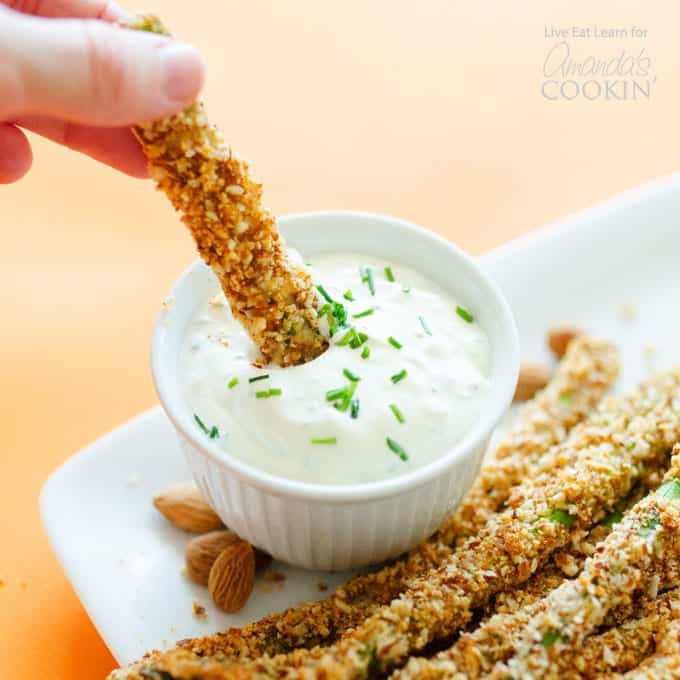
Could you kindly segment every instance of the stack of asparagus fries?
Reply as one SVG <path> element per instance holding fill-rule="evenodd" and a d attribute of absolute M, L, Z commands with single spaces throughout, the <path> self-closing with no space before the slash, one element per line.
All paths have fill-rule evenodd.
<path fill-rule="evenodd" d="M 491 453 L 468 497 L 432 538 L 402 558 L 369 575 L 357 577 L 324 600 L 274 614 L 244 628 L 184 642 L 168 652 L 150 654 L 144 661 L 113 673 L 112 680 L 183 680 L 269 677 L 367 678 L 391 675 L 395 678 L 557 678 L 662 677 L 680 669 L 680 532 L 680 370 L 664 372 L 643 382 L 633 393 L 615 397 L 605 396 L 618 373 L 618 354 L 613 344 L 582 335 L 571 343 L 550 384 L 524 407 L 514 427 Z"/>

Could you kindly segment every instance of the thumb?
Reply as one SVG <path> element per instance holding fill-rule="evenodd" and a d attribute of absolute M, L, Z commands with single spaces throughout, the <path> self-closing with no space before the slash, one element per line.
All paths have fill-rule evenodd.
<path fill-rule="evenodd" d="M 48 19 L 23 15 L 0 7 L 0 119 L 11 119 L 20 115 L 39 114 L 91 125 L 118 126 L 156 119 L 175 114 L 195 99 L 204 83 L 204 67 L 200 55 L 193 47 L 162 36 L 125 29 L 95 20 L 69 19 Z"/>

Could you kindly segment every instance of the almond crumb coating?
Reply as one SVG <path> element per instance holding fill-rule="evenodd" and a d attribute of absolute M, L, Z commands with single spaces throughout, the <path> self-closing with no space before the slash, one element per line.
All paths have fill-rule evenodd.
<path fill-rule="evenodd" d="M 565 670 L 573 667 L 571 656 L 604 620 L 607 613 L 616 607 L 628 603 L 635 593 L 658 589 L 659 581 L 667 581 L 669 572 L 677 574 L 680 560 L 680 444 L 674 448 L 670 468 L 661 487 L 635 505 L 614 528 L 586 562 L 583 571 L 576 579 L 564 583 L 545 598 L 516 642 L 514 656 L 505 663 L 497 664 L 490 678 L 562 678 Z"/>
<path fill-rule="evenodd" d="M 622 673 L 634 668 L 655 651 L 655 639 L 669 622 L 680 618 L 680 590 L 676 589 L 663 594 L 656 599 L 644 601 L 635 614 L 636 618 L 629 618 L 624 622 L 601 633 L 587 638 L 581 647 L 565 657 L 559 676 L 561 680 L 598 680 L 605 677 L 611 678 L 613 673 Z M 475 680 L 488 676 L 495 662 L 511 655 L 516 636 L 538 611 L 538 606 L 525 606 L 519 611 L 495 616 L 473 632 L 465 635 L 449 650 L 438 654 L 431 659 L 421 658 L 412 658 L 404 669 L 395 673 L 392 678 L 402 680 L 409 678 L 424 680 L 437 680 L 444 678 L 455 680 Z"/>
<path fill-rule="evenodd" d="M 636 613 L 636 617 L 628 620 L 604 632 L 586 639 L 582 648 L 573 659 L 573 668 L 564 671 L 561 680 L 599 680 L 603 678 L 612 678 L 614 672 L 624 673 L 635 668 L 654 652 L 659 633 L 666 630 L 671 622 L 680 622 L 680 589 L 676 588 L 648 602 Z"/>
<path fill-rule="evenodd" d="M 524 406 L 515 426 L 495 450 L 493 463 L 482 467 L 479 476 L 449 523 L 439 530 L 441 542 L 450 543 L 455 539 L 460 543 L 473 534 L 507 501 L 511 490 L 527 478 L 535 478 L 541 472 L 551 472 L 553 462 L 544 460 L 544 454 L 552 447 L 563 441 L 571 429 L 582 421 L 596 406 L 618 376 L 620 364 L 618 348 L 610 342 L 583 335 L 572 341 L 554 376 L 546 387 Z"/>
<path fill-rule="evenodd" d="M 178 115 L 154 122 L 138 124 L 133 129 L 147 157 L 150 173 L 157 185 L 167 196 L 192 234 L 202 258 L 214 271 L 235 316 L 244 327 L 260 351 L 262 363 L 273 363 L 284 367 L 306 362 L 319 356 L 328 346 L 327 339 L 320 330 L 316 311 L 318 300 L 312 279 L 304 268 L 291 262 L 273 216 L 261 205 L 262 186 L 251 178 L 247 163 L 234 157 L 216 128 L 209 124 L 202 103 L 196 102 Z M 125 24 L 128 28 L 168 34 L 162 24 L 152 15 L 139 16 Z"/>
<path fill-rule="evenodd" d="M 515 588 L 499 592 L 484 612 L 481 627 L 493 616 L 499 614 L 516 614 L 519 609 L 544 597 L 567 578 L 573 578 L 581 572 L 585 559 L 593 554 L 597 546 L 609 533 L 612 527 L 622 518 L 624 513 L 650 492 L 655 490 L 660 484 L 667 466 L 667 461 L 658 464 L 646 465 L 644 475 L 628 496 L 620 502 L 606 518 L 588 530 L 574 532 L 569 544 L 563 549 L 555 552 L 548 563 L 519 588 Z M 640 603 L 630 603 L 629 608 L 620 607 L 607 618 L 607 625 L 616 625 L 632 615 L 636 610 L 630 609 Z M 671 581 L 665 587 L 671 587 L 676 581 Z M 490 659 L 492 655 L 484 653 Z M 677 581 L 680 583 L 680 573 Z"/>
<path fill-rule="evenodd" d="M 493 594 L 526 581 L 554 552 L 568 544 L 573 534 L 595 523 L 631 491 L 645 464 L 663 460 L 680 436 L 680 371 L 670 371 L 650 379 L 630 395 L 606 399 L 584 427 L 577 428 L 560 448 L 564 453 L 551 481 L 545 486 L 528 485 L 521 504 L 492 517 L 476 536 L 424 578 L 415 580 L 401 596 L 346 633 L 335 645 L 239 663 L 214 657 L 202 659 L 180 648 L 152 659 L 145 673 L 158 673 L 165 680 L 187 680 L 293 676 L 304 678 L 369 678 L 403 665 L 408 656 L 425 648 L 431 642 L 451 635 L 469 623 L 474 609 L 485 606 Z"/>
<path fill-rule="evenodd" d="M 548 386 L 531 401 L 522 406 L 517 421 L 483 465 L 480 476 L 457 511 L 446 521 L 434 536 L 410 552 L 408 556 L 384 567 L 374 573 L 356 577 L 323 601 L 306 603 L 281 613 L 272 614 L 241 629 L 233 629 L 207 637 L 183 642 L 181 646 L 200 656 L 220 655 L 242 659 L 290 652 L 294 649 L 332 642 L 347 629 L 356 626 L 403 591 L 411 580 L 425 574 L 452 554 L 451 543 L 458 533 L 463 534 L 479 530 L 493 510 L 499 508 L 513 486 L 532 473 L 533 468 L 550 447 L 561 442 L 572 428 L 594 409 L 617 377 L 619 369 L 619 354 L 613 343 L 584 336 L 571 344 Z M 572 399 L 564 400 L 563 394 L 570 394 Z"/>
<path fill-rule="evenodd" d="M 517 637 L 540 608 L 540 601 L 556 588 L 565 582 L 565 576 L 574 577 L 579 573 L 587 556 L 593 554 L 597 544 L 607 536 L 611 528 L 604 524 L 598 524 L 582 537 L 576 532 L 568 549 L 556 552 L 548 563 L 519 588 L 507 590 L 498 594 L 489 610 L 491 615 L 483 619 L 474 630 L 462 634 L 452 646 L 430 658 L 412 657 L 404 669 L 395 672 L 392 677 L 401 680 L 416 678 L 463 678 L 475 680 L 490 672 L 496 662 L 507 660 L 512 655 Z M 644 598 L 640 598 L 634 604 L 616 609 L 607 624 L 632 616 Z M 631 507 L 647 493 L 645 484 L 639 484 L 621 506 L 621 510 Z M 674 585 L 680 581 L 680 575 L 675 573 L 669 582 Z M 661 466 L 655 466 L 649 476 L 655 479 Z"/>
<path fill-rule="evenodd" d="M 659 636 L 661 638 L 654 654 L 644 661 L 636 668 L 619 677 L 623 680 L 670 680 L 680 677 L 680 620 L 675 620 L 662 630 Z"/>
<path fill-rule="evenodd" d="M 437 570 L 414 584 L 408 591 L 355 630 L 346 634 L 337 645 L 311 653 L 297 652 L 290 655 L 289 664 L 309 677 L 366 678 L 401 664 L 409 654 L 423 648 L 432 641 L 454 633 L 469 622 L 473 608 L 483 606 L 494 592 L 523 582 L 542 565 L 555 550 L 567 545 L 574 532 L 591 525 L 628 493 L 641 474 L 640 465 L 665 459 L 674 441 L 680 439 L 680 370 L 655 377 L 629 396 L 607 399 L 584 427 L 577 428 L 563 445 L 565 463 L 554 470 L 553 479 L 545 486 L 527 485 L 522 504 L 491 518 L 485 527 Z"/>

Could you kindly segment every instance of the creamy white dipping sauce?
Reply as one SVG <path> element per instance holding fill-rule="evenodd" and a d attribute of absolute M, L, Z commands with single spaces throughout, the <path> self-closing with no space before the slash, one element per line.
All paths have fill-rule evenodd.
<path fill-rule="evenodd" d="M 258 350 L 233 316 L 216 283 L 216 296 L 200 305 L 188 327 L 178 365 L 189 409 L 201 420 L 195 424 L 200 436 L 212 437 L 225 452 L 271 474 L 294 480 L 332 484 L 368 482 L 393 477 L 426 464 L 447 452 L 465 435 L 480 414 L 489 389 L 490 353 L 488 338 L 474 318 L 475 312 L 415 271 L 356 253 L 311 258 L 313 280 L 347 310 L 347 327 L 337 329 L 326 352 L 316 360 L 294 368 L 253 367 Z M 371 268 L 374 296 L 360 273 L 360 267 Z M 388 281 L 387 266 L 395 281 Z M 369 315 L 354 317 L 373 308 Z M 345 299 L 348 290 L 353 300 Z"/>

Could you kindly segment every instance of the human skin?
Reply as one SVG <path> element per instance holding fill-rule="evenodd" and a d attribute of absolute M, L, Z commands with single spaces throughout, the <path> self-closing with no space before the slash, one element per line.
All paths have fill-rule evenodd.
<path fill-rule="evenodd" d="M 196 98 L 203 84 L 205 71 L 202 59 L 194 47 L 162 36 L 125 31 L 112 24 L 127 17 L 127 13 L 115 3 L 104 0 L 0 0 L 0 183 L 11 183 L 23 177 L 33 163 L 30 143 L 23 130 L 29 130 L 136 177 L 147 177 L 146 159 L 129 128 L 132 123 L 160 118 L 179 112 Z"/>

